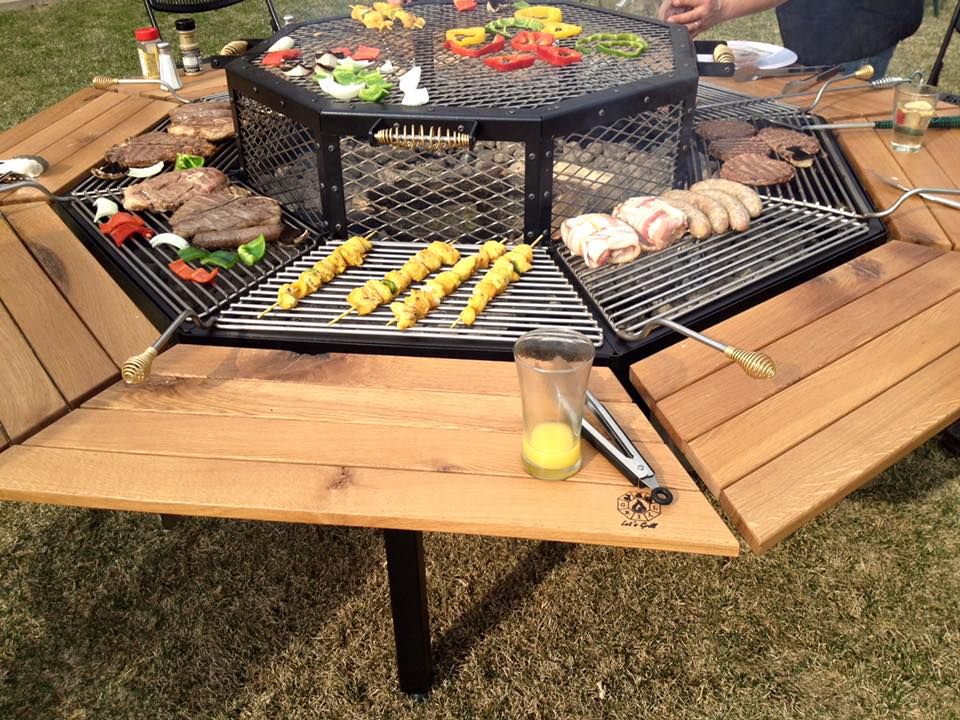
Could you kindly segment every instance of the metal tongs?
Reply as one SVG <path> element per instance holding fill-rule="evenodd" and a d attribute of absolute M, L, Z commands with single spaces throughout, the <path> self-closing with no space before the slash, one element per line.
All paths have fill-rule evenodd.
<path fill-rule="evenodd" d="M 593 446 L 628 478 L 636 486 L 644 485 L 651 490 L 651 499 L 661 505 L 670 505 L 675 497 L 670 490 L 659 485 L 655 472 L 647 462 L 623 429 L 603 404 L 588 390 L 586 394 L 586 406 L 595 416 L 612 438 L 613 442 L 605 436 L 587 420 L 582 420 L 582 433 Z"/>

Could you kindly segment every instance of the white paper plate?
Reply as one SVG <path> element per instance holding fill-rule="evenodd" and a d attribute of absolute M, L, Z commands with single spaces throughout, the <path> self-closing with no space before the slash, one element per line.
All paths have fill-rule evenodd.
<path fill-rule="evenodd" d="M 796 63 L 799 56 L 793 51 L 777 45 L 767 43 L 750 41 L 731 41 L 727 43 L 736 56 L 736 65 L 756 64 L 759 69 L 773 69 L 787 66 Z"/>

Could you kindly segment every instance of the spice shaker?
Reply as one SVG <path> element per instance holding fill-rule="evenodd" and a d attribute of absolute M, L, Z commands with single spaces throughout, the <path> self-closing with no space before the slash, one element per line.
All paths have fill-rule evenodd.
<path fill-rule="evenodd" d="M 175 27 L 177 34 L 180 54 L 184 72 L 188 75 L 202 73 L 202 57 L 199 45 L 196 38 L 196 22 L 191 18 L 180 18 L 175 21 Z"/>
<path fill-rule="evenodd" d="M 160 38 L 158 28 L 150 26 L 136 29 L 134 34 L 137 42 L 138 57 L 143 78 L 159 79 L 159 58 L 157 44 Z"/>
<path fill-rule="evenodd" d="M 176 66 L 170 51 L 170 45 L 166 42 L 158 42 L 157 47 L 159 55 L 159 80 L 171 89 L 176 90 L 182 88 L 182 83 L 179 77 Z"/>

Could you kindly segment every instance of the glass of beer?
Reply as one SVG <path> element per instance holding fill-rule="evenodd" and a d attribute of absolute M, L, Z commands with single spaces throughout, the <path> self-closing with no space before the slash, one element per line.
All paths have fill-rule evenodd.
<path fill-rule="evenodd" d="M 589 376 L 594 356 L 594 347 L 587 337 L 573 330 L 543 328 L 526 333 L 515 342 L 514 354 L 519 377 L 523 412 L 522 462 L 525 470 L 534 477 L 551 480 L 563 480 L 575 474 L 581 467 L 580 432 Z"/>
<path fill-rule="evenodd" d="M 916 152 L 920 149 L 924 135 L 937 106 L 939 94 L 936 87 L 917 83 L 905 83 L 896 86 L 893 117 L 893 132 L 891 145 L 894 150 L 900 152 Z"/>

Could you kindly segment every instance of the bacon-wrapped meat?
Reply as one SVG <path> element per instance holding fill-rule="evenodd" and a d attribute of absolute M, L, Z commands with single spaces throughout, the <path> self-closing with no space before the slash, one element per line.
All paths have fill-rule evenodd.
<path fill-rule="evenodd" d="M 613 216 L 625 222 L 635 230 L 640 238 L 640 244 L 643 251 L 656 251 L 664 249 L 682 236 L 687 228 L 686 214 L 658 197 L 646 196 L 638 196 L 626 200 L 613 210 Z"/>

